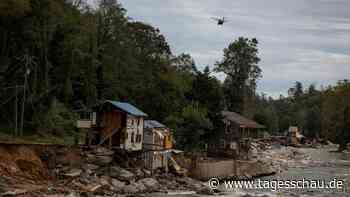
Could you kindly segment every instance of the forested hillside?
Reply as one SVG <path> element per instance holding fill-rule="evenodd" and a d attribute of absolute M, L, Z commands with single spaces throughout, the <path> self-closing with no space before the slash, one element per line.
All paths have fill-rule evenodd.
<path fill-rule="evenodd" d="M 337 140 L 335 133 L 348 133 L 349 123 L 349 83 L 345 81 L 335 86 L 321 91 L 312 86 L 306 91 L 296 85 L 289 97 L 274 100 L 265 96 L 256 96 L 258 81 L 262 76 L 262 71 L 258 64 L 260 60 L 258 56 L 258 40 L 241 37 L 232 39 L 216 64 L 204 67 L 196 65 L 190 54 L 173 54 L 168 42 L 159 29 L 141 21 L 135 21 L 128 17 L 126 10 L 115 0 L 101 0 L 94 7 L 79 0 L 1 0 L 0 5 L 0 116 L 1 132 L 16 136 L 36 135 L 40 138 L 49 135 L 57 136 L 76 135 L 74 125 L 77 115 L 76 111 L 87 109 L 106 99 L 125 101 L 135 105 L 147 113 L 151 118 L 165 123 L 174 130 L 178 145 L 186 149 L 201 148 L 209 140 L 212 133 L 218 133 L 221 129 L 220 110 L 225 109 L 238 112 L 267 126 L 270 133 L 281 133 L 291 125 L 297 125 L 303 128 L 309 136 L 323 135 Z M 227 77 L 223 82 L 215 77 L 215 72 L 224 72 Z"/>
<path fill-rule="evenodd" d="M 296 82 L 294 86 L 289 89 L 287 97 L 282 96 L 278 99 L 267 98 L 266 95 L 257 96 L 257 111 L 254 118 L 259 122 L 265 124 L 270 132 L 277 135 L 283 135 L 290 125 L 298 126 L 306 137 L 313 138 L 325 138 L 342 145 L 339 149 L 343 149 L 350 140 L 350 88 L 350 82 L 347 80 L 340 80 L 336 85 L 325 87 L 319 90 L 312 83 L 309 87 L 304 88 L 302 82 Z"/>
<path fill-rule="evenodd" d="M 106 99 L 125 101 L 133 104 L 149 114 L 150 118 L 165 122 L 182 131 L 195 121 L 199 122 L 195 127 L 206 132 L 212 128 L 212 123 L 208 120 L 209 115 L 212 119 L 221 108 L 222 102 L 221 82 L 211 75 L 209 68 L 203 71 L 197 70 L 194 60 L 187 54 L 174 55 L 160 30 L 142 22 L 131 20 L 126 14 L 126 10 L 115 0 L 101 0 L 96 7 L 87 4 L 82 1 L 56 0 L 22 0 L 16 1 L 6 0 L 0 2 L 0 16 L 1 26 L 0 30 L 1 60 L 0 71 L 1 97 L 1 124 L 4 131 L 18 136 L 36 133 L 40 135 L 64 135 L 67 131 L 70 136 L 77 116 L 75 110 L 87 109 Z M 24 128 L 22 133 L 22 112 L 23 112 Z"/>

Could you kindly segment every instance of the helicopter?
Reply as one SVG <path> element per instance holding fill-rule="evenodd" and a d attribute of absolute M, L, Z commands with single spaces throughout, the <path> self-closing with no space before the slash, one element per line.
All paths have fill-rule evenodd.
<path fill-rule="evenodd" d="M 214 20 L 217 21 L 217 25 L 221 26 L 222 25 L 226 22 L 228 21 L 225 19 L 225 17 L 220 18 L 216 17 L 210 17 Z"/>

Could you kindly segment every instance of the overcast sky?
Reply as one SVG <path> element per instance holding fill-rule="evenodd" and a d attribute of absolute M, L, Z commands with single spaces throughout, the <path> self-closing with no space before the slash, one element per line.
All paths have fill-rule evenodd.
<path fill-rule="evenodd" d="M 134 19 L 148 23 L 160 29 L 161 33 L 165 35 L 173 53 L 178 54 L 183 52 L 191 54 L 199 68 L 209 65 L 212 69 L 215 62 L 221 59 L 223 53 L 222 50 L 231 42 L 240 36 L 255 37 L 259 40 L 259 54 L 262 60 L 260 64 L 263 71 L 263 76 L 258 85 L 258 91 L 274 96 L 281 94 L 286 94 L 288 88 L 292 86 L 295 81 L 300 81 L 307 85 L 314 83 L 318 86 L 332 84 L 341 79 L 350 78 L 350 0 L 295 0 L 289 1 L 279 0 L 144 0 L 119 0 L 128 11 L 128 15 Z M 230 21 L 223 26 L 218 26 L 210 17 L 224 16 Z"/>

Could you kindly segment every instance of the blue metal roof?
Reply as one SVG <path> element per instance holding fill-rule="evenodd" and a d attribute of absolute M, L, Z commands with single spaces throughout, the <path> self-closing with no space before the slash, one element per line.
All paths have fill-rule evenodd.
<path fill-rule="evenodd" d="M 166 128 L 166 126 L 162 124 L 155 120 L 145 120 L 144 123 L 144 128 L 151 128 L 149 129 L 156 128 Z"/>
<path fill-rule="evenodd" d="M 128 113 L 129 114 L 136 116 L 144 116 L 144 117 L 148 116 L 148 115 L 140 110 L 134 106 L 130 104 L 125 102 L 121 102 L 108 100 L 106 102 L 110 103 L 114 106 Z"/>

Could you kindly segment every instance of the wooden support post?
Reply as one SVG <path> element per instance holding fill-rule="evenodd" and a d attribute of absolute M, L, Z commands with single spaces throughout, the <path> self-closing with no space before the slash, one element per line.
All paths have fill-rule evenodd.
<path fill-rule="evenodd" d="M 112 145 L 112 136 L 110 136 L 109 139 L 109 149 L 111 149 Z"/>

